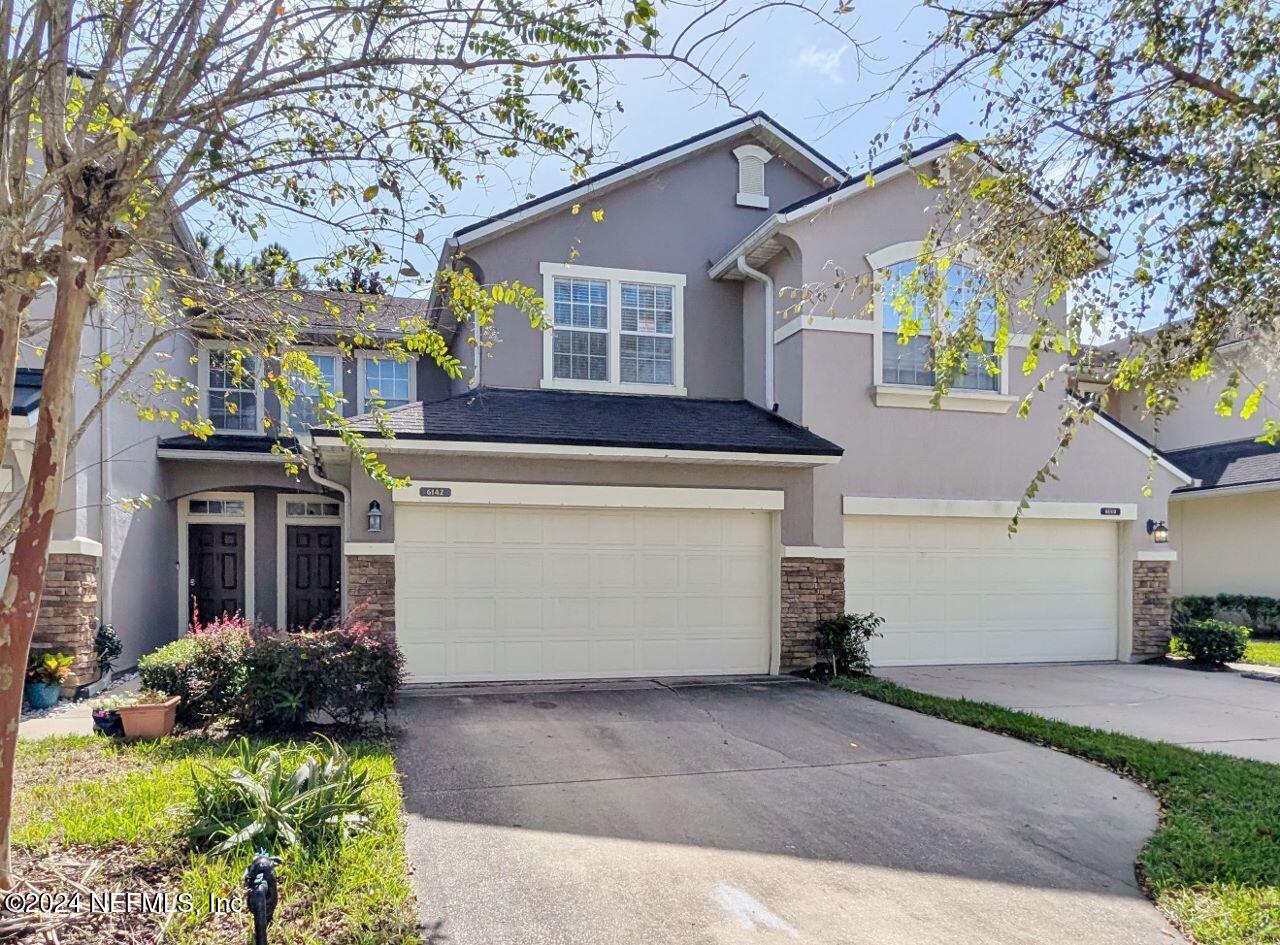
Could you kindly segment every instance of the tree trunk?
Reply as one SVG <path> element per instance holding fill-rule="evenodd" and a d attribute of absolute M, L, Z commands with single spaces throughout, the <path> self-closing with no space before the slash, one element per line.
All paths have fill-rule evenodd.
<path fill-rule="evenodd" d="M 71 220 L 67 221 L 63 236 L 49 346 L 45 356 L 43 384 L 31 469 L 19 515 L 19 524 L 0 607 L 0 828 L 0 889 L 12 889 L 10 842 L 14 764 L 25 673 L 45 578 L 46 558 L 63 480 L 68 438 L 74 426 L 73 397 L 85 315 L 92 298 L 102 250 L 78 236 Z"/>

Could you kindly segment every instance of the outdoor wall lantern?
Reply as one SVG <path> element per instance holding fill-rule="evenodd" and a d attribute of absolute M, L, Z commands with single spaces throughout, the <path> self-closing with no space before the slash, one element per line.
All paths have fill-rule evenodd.
<path fill-rule="evenodd" d="M 1147 532 L 1152 536 L 1155 543 L 1167 543 L 1169 532 L 1167 524 L 1162 521 L 1157 521 L 1153 519 L 1149 519 L 1147 523 Z"/>
<path fill-rule="evenodd" d="M 369 533 L 380 533 L 382 530 L 382 523 L 383 515 L 380 504 L 377 500 L 372 500 L 369 505 L 367 516 L 367 529 Z"/>

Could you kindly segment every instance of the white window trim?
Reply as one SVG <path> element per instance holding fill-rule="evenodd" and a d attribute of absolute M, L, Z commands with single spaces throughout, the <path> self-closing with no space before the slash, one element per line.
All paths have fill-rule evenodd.
<path fill-rule="evenodd" d="M 890 384 L 884 382 L 884 314 L 883 271 L 893 264 L 917 259 L 924 244 L 917 240 L 895 243 L 864 256 L 872 271 L 874 297 L 872 327 L 874 371 L 874 401 L 877 406 L 932 409 L 935 388 L 912 385 Z M 1006 414 L 1019 399 L 1009 393 L 1009 355 L 1008 348 L 1000 355 L 999 391 L 951 390 L 940 398 L 939 409 L 953 411 Z"/>
<path fill-rule="evenodd" d="M 209 382 L 210 374 L 210 352 L 214 350 L 228 350 L 244 346 L 230 340 L 202 339 L 198 344 L 198 380 L 205 417 L 211 417 L 211 407 Z M 254 392 L 257 399 L 257 430 L 230 430 L 215 428 L 215 433 L 226 435 L 263 435 L 266 431 L 265 390 L 263 386 L 264 368 L 263 359 L 260 354 L 250 354 L 256 363 Z"/>
<path fill-rule="evenodd" d="M 548 307 L 548 329 L 543 332 L 543 370 L 541 387 L 545 389 L 570 390 L 609 393 L 632 393 L 686 396 L 684 361 L 684 323 L 683 292 L 687 280 L 684 274 L 542 262 L 540 266 L 543 282 L 543 297 Z M 553 378 L 554 282 L 555 277 L 568 278 L 577 277 L 608 281 L 608 333 L 609 343 L 607 380 L 599 381 Z M 668 384 L 625 383 L 620 381 L 621 282 L 632 282 L 672 287 L 673 291 L 673 384 Z"/>
<path fill-rule="evenodd" d="M 355 396 L 358 402 L 357 409 L 358 413 L 367 413 L 370 408 L 365 402 L 365 365 L 368 360 L 374 360 L 378 361 L 389 360 L 399 360 L 385 353 L 382 357 L 378 356 L 379 352 L 371 351 L 359 351 L 356 357 L 356 389 Z M 410 355 L 406 360 L 408 367 L 409 391 L 409 404 L 417 401 L 417 366 L 418 358 Z"/>
<path fill-rule="evenodd" d="M 346 614 L 347 575 L 345 546 L 346 532 L 345 518 L 342 499 L 318 493 L 282 493 L 277 496 L 276 525 L 276 588 L 277 600 L 276 627 L 284 630 L 287 618 L 287 597 L 288 589 L 287 566 L 287 525 L 312 525 L 337 526 L 341 528 L 341 543 L 337 553 L 341 554 L 340 573 L 340 611 Z M 287 515 L 287 503 L 291 501 L 319 501 L 335 503 L 340 507 L 337 516 L 315 516 L 307 517 Z"/>
<path fill-rule="evenodd" d="M 207 491 L 192 494 L 178 499 L 178 636 L 185 635 L 190 623 L 189 600 L 189 541 L 188 526 L 194 523 L 243 524 L 245 528 L 245 619 L 253 621 L 256 617 L 255 580 L 255 555 L 254 534 L 255 528 L 254 495 L 248 492 Z M 189 504 L 193 500 L 241 500 L 244 504 L 245 513 L 241 516 L 221 514 L 191 514 Z"/>
<path fill-rule="evenodd" d="M 733 154 L 738 163 L 738 192 L 735 198 L 737 205 L 760 209 L 768 209 L 770 204 L 765 183 L 765 173 L 764 168 L 774 156 L 766 149 L 756 144 L 746 144 L 734 149 Z M 762 167 L 762 193 L 756 193 L 743 190 L 742 185 L 742 171 L 743 161 L 748 158 L 755 158 L 761 161 Z"/>
<path fill-rule="evenodd" d="M 344 383 L 345 365 L 343 351 L 337 347 L 308 347 L 303 348 L 309 357 L 322 356 L 331 356 L 335 358 L 335 383 L 331 391 L 336 400 L 342 402 L 344 395 Z M 287 410 L 281 405 L 282 420 L 286 419 Z M 294 435 L 307 431 L 293 430 Z"/>

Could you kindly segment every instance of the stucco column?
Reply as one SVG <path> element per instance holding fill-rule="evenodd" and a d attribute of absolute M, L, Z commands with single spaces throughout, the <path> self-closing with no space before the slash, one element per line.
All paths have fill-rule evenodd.
<path fill-rule="evenodd" d="M 845 610 L 845 559 L 841 556 L 784 556 L 781 560 L 780 599 L 780 626 L 781 644 L 779 669 L 782 673 L 805 671 L 816 663 L 815 626 L 819 621 L 839 616 Z"/>
<path fill-rule="evenodd" d="M 347 552 L 347 612 L 358 611 L 368 623 L 372 631 L 383 640 L 395 641 L 395 560 L 392 545 L 388 544 L 384 553 Z"/>

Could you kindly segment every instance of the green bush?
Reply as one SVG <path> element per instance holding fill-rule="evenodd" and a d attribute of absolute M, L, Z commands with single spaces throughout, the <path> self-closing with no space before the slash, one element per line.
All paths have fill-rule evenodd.
<path fill-rule="evenodd" d="M 182 697 L 177 709 L 177 720 L 184 725 L 200 725 L 235 711 L 248 675 L 247 655 L 252 645 L 247 626 L 242 622 L 213 629 L 193 632 L 140 658 L 138 665 L 141 684 L 144 688 Z"/>
<path fill-rule="evenodd" d="M 143 657 L 138 664 L 143 687 L 182 697 L 177 719 L 185 725 L 198 725 L 220 717 L 253 730 L 280 730 L 301 727 L 317 714 L 343 724 L 358 724 L 375 717 L 386 718 L 403 679 L 403 659 L 397 647 L 374 636 L 355 613 L 345 620 L 336 619 L 307 632 L 283 633 L 267 628 L 251 628 L 240 618 L 225 618 L 206 627 L 193 627 L 190 634 Z"/>
<path fill-rule="evenodd" d="M 1173 602 L 1173 623 L 1175 627 L 1192 620 L 1217 619 L 1232 623 L 1246 622 L 1254 631 L 1263 634 L 1280 634 L 1280 599 L 1266 596 L 1233 594 L 1219 594 L 1215 596 L 1194 595 L 1175 598 Z"/>
<path fill-rule="evenodd" d="M 883 618 L 873 613 L 863 614 L 844 614 L 838 617 L 820 621 L 816 626 L 816 650 L 821 662 L 814 668 L 821 677 L 829 672 L 835 676 L 855 674 L 866 675 L 872 670 L 866 647 L 870 639 L 880 635 L 879 628 L 884 622 Z"/>
<path fill-rule="evenodd" d="M 403 659 L 397 647 L 374 636 L 357 620 L 320 630 L 291 633 L 268 633 L 257 640 L 249 656 L 249 671 L 240 702 L 238 720 L 251 727 L 266 730 L 292 729 L 305 724 L 313 715 L 325 715 L 337 723 L 358 724 L 376 716 L 385 719 L 403 679 Z"/>
<path fill-rule="evenodd" d="M 1174 599 L 1172 603 L 1172 623 L 1176 627 L 1194 620 L 1212 619 L 1214 615 L 1214 598 L 1210 596 L 1182 596 Z"/>
<path fill-rule="evenodd" d="M 1224 663 L 1237 661 L 1243 656 L 1250 637 L 1250 629 L 1214 619 L 1190 621 L 1176 629 L 1171 645 L 1171 652 L 1175 655 L 1188 657 L 1198 663 L 1219 665 Z"/>
<path fill-rule="evenodd" d="M 355 768 L 349 755 L 339 745 L 326 740 L 323 744 L 255 749 L 242 737 L 228 751 L 236 760 L 230 771 L 206 766 L 203 773 L 193 770 L 193 802 L 189 810 L 187 832 L 193 846 L 222 854 L 240 848 L 278 853 L 295 846 L 310 852 L 344 843 L 347 838 L 366 829 L 377 804 L 366 792 L 373 779 Z"/>

